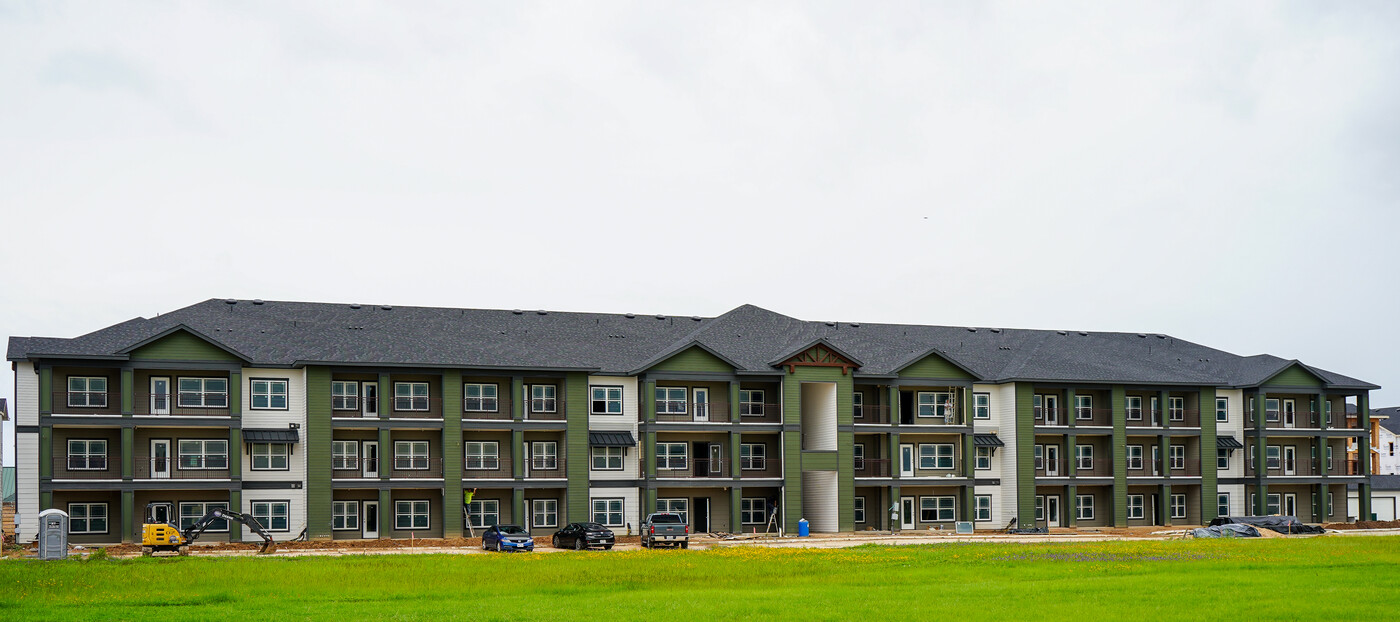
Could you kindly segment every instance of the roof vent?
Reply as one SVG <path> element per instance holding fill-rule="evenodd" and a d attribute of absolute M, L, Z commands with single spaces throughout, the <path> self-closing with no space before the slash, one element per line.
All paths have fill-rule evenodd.
<path fill-rule="evenodd" d="M 852 323 L 849 325 L 853 328 L 858 328 L 860 327 L 860 323 Z"/>
<path fill-rule="evenodd" d="M 824 323 L 826 324 L 825 325 L 829 327 L 835 327 L 837 323 L 833 321 L 828 321 Z"/>
<path fill-rule="evenodd" d="M 631 319 L 635 318 L 635 314 L 633 313 L 627 313 L 623 316 L 629 319 Z"/>
<path fill-rule="evenodd" d="M 542 316 L 548 314 L 548 310 L 541 310 L 543 309 L 535 311 L 537 314 Z"/>
<path fill-rule="evenodd" d="M 1166 335 L 1162 334 L 1156 334 L 1157 338 L 1161 339 L 1165 339 L 1166 337 Z"/>
<path fill-rule="evenodd" d="M 382 305 L 381 304 L 380 309 L 385 311 L 389 311 L 393 310 L 393 306 L 391 305 Z"/>
<path fill-rule="evenodd" d="M 666 316 L 661 314 L 657 314 L 656 316 L 655 314 L 655 319 L 660 320 L 665 320 Z"/>
<path fill-rule="evenodd" d="M 1057 334 L 1063 336 L 1067 335 L 1067 332 L 1065 331 L 1057 331 Z"/>
<path fill-rule="evenodd" d="M 1141 338 L 1146 338 L 1147 336 L 1147 334 L 1143 333 L 1138 333 L 1138 335 L 1137 336 Z"/>
<path fill-rule="evenodd" d="M 702 321 L 702 318 L 699 316 L 693 316 L 690 318 L 694 321 L 698 321 L 696 322 Z"/>
<path fill-rule="evenodd" d="M 354 309 L 356 310 L 361 309 L 362 305 L 357 303 L 356 303 L 348 305 L 350 309 Z"/>
<path fill-rule="evenodd" d="M 1088 336 L 1089 333 L 1086 331 L 1079 331 L 1079 335 L 1084 336 Z"/>
<path fill-rule="evenodd" d="M 231 298 L 225 300 L 225 303 L 231 305 L 236 305 L 238 301 L 235 299 Z"/>
<path fill-rule="evenodd" d="M 511 312 L 515 315 L 521 315 L 523 314 L 523 310 L 519 309 L 515 309 Z"/>
<path fill-rule="evenodd" d="M 261 299 L 254 299 L 251 304 L 257 305 L 261 305 L 265 304 L 265 301 Z"/>
<path fill-rule="evenodd" d="M 990 328 L 991 332 L 996 333 L 1000 333 L 1001 331 L 1001 329 L 997 328 Z"/>
<path fill-rule="evenodd" d="M 973 332 L 973 333 L 977 332 L 977 328 L 973 327 L 968 327 L 965 329 L 969 332 Z"/>
<path fill-rule="evenodd" d="M 1007 350 L 1007 351 L 1011 350 L 1011 347 L 1009 346 L 999 346 L 998 349 L 1001 350 Z"/>

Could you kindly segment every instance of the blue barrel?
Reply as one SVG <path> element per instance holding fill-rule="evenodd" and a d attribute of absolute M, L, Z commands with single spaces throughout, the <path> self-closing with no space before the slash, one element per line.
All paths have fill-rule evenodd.
<path fill-rule="evenodd" d="M 804 518 L 799 520 L 798 525 L 798 533 L 799 537 L 808 537 L 810 533 L 809 526 L 809 522 Z"/>

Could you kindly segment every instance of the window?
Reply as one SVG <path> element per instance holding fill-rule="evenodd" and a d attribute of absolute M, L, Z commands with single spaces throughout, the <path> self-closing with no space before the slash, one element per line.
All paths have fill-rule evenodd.
<path fill-rule="evenodd" d="M 107 457 L 107 447 L 108 441 L 104 439 L 88 440 L 69 439 L 68 443 L 67 466 L 68 470 L 106 470 L 108 466 Z"/>
<path fill-rule="evenodd" d="M 1256 419 L 1255 409 L 1256 403 L 1254 397 L 1249 397 L 1247 402 L 1246 417 L 1249 423 L 1253 424 Z"/>
<path fill-rule="evenodd" d="M 1329 472 L 1334 470 L 1333 463 L 1333 451 L 1330 445 L 1326 447 L 1326 457 L 1327 469 Z"/>
<path fill-rule="evenodd" d="M 764 415 L 764 391 L 760 390 L 741 390 L 739 391 L 740 411 L 741 416 L 760 416 Z"/>
<path fill-rule="evenodd" d="M 762 498 L 741 498 L 740 514 L 741 524 L 750 525 L 759 525 L 764 524 L 765 520 L 766 501 Z M 857 501 L 863 501 L 863 498 L 857 497 Z M 863 520 L 857 519 L 856 522 L 864 522 Z"/>
<path fill-rule="evenodd" d="M 359 468 L 358 453 L 359 445 L 358 441 L 332 441 L 332 466 L 333 470 L 353 470 Z"/>
<path fill-rule="evenodd" d="M 498 386 L 494 384 L 477 384 L 469 383 L 464 385 L 464 412 L 498 412 L 499 408 L 498 395 Z"/>
<path fill-rule="evenodd" d="M 668 470 L 683 470 L 687 468 L 687 443 L 656 443 L 656 468 Z"/>
<path fill-rule="evenodd" d="M 975 468 L 978 470 L 990 470 L 992 461 L 992 448 L 988 447 L 975 447 Z"/>
<path fill-rule="evenodd" d="M 623 470 L 624 447 L 591 447 L 591 469 L 600 471 L 607 470 Z"/>
<path fill-rule="evenodd" d="M 429 468 L 429 441 L 395 441 L 394 446 L 394 469 L 399 470 L 425 470 Z"/>
<path fill-rule="evenodd" d="M 1152 421 L 1153 425 L 1160 425 L 1160 416 L 1159 405 L 1157 396 L 1152 396 L 1149 402 Z"/>
<path fill-rule="evenodd" d="M 1076 495 L 1076 517 L 1080 520 L 1090 520 L 1094 519 L 1094 495 Z"/>
<path fill-rule="evenodd" d="M 288 443 L 252 443 L 250 453 L 252 470 L 289 470 L 288 462 L 289 450 Z"/>
<path fill-rule="evenodd" d="M 227 386 L 228 382 L 226 378 L 178 378 L 178 397 L 177 402 L 180 407 L 209 408 L 226 408 L 228 404 Z"/>
<path fill-rule="evenodd" d="M 863 406 L 863 393 L 859 392 L 852 393 L 853 417 L 857 419 L 863 418 L 864 411 Z"/>
<path fill-rule="evenodd" d="M 1127 496 L 1127 519 L 1142 519 L 1145 517 L 1144 510 L 1144 495 L 1140 494 L 1131 494 Z"/>
<path fill-rule="evenodd" d="M 1075 402 L 1076 420 L 1089 420 L 1093 418 L 1092 403 L 1092 395 L 1075 395 Z"/>
<path fill-rule="evenodd" d="M 866 523 L 865 504 L 865 497 L 857 496 L 854 500 L 853 506 L 854 522 L 859 523 Z"/>
<path fill-rule="evenodd" d="M 685 414 L 687 410 L 687 388 L 675 388 L 657 387 L 655 391 L 656 410 L 657 414 Z"/>
<path fill-rule="evenodd" d="M 288 410 L 288 381 L 284 379 L 251 379 L 251 408 L 257 410 Z"/>
<path fill-rule="evenodd" d="M 1227 493 L 1219 493 L 1217 496 L 1217 516 L 1222 517 L 1226 517 L 1230 515 L 1230 495 Z"/>
<path fill-rule="evenodd" d="M 557 527 L 557 505 L 558 503 L 556 499 L 536 499 L 532 501 L 532 527 Z"/>
<path fill-rule="evenodd" d="M 1033 445 L 1034 469 L 1037 470 L 1044 470 L 1044 445 Z"/>
<path fill-rule="evenodd" d="M 1142 398 L 1139 396 L 1126 396 L 1126 403 L 1125 414 L 1127 420 L 1139 421 L 1142 420 Z"/>
<path fill-rule="evenodd" d="M 1168 403 L 1169 417 L 1171 421 L 1184 421 L 1184 415 L 1185 411 L 1184 404 L 1184 397 L 1168 397 Z"/>
<path fill-rule="evenodd" d="M 289 501 L 255 501 L 251 503 L 252 515 L 263 528 L 269 531 L 289 531 Z"/>
<path fill-rule="evenodd" d="M 950 470 L 954 468 L 954 444 L 919 444 L 919 469 L 928 469 Z"/>
<path fill-rule="evenodd" d="M 865 445 L 858 443 L 853 445 L 854 469 L 858 471 L 865 469 Z"/>
<path fill-rule="evenodd" d="M 429 411 L 429 384 L 425 382 L 395 382 L 394 387 L 394 410 L 399 411 Z"/>
<path fill-rule="evenodd" d="M 1215 400 L 1216 408 L 1216 420 L 1219 422 L 1228 422 L 1228 398 L 1218 398 Z"/>
<path fill-rule="evenodd" d="M 557 399 L 556 401 L 557 390 L 555 385 L 530 385 L 531 406 L 530 412 L 544 414 L 557 412 Z"/>
<path fill-rule="evenodd" d="M 975 505 L 975 521 L 987 522 L 992 520 L 992 495 L 978 495 L 974 497 Z"/>
<path fill-rule="evenodd" d="M 917 417 L 948 417 L 953 414 L 952 393 L 948 392 L 917 392 Z"/>
<path fill-rule="evenodd" d="M 1186 467 L 1186 449 L 1184 445 L 1169 445 L 1169 452 L 1170 468 L 1173 470 L 1184 470 Z"/>
<path fill-rule="evenodd" d="M 1267 495 L 1266 500 L 1267 504 L 1266 509 L 1266 515 L 1272 515 L 1281 514 L 1281 495 L 1277 493 L 1272 493 Z"/>
<path fill-rule="evenodd" d="M 592 397 L 591 408 L 591 414 L 623 414 L 622 399 L 623 391 L 622 387 L 598 386 L 591 388 Z"/>
<path fill-rule="evenodd" d="M 178 452 L 179 456 L 178 465 L 180 469 L 199 469 L 220 470 L 228 468 L 228 441 L 223 439 L 203 440 L 192 440 L 180 439 L 178 443 Z"/>
<path fill-rule="evenodd" d="M 1130 470 L 1144 470 L 1143 459 L 1143 445 L 1127 445 L 1126 450 L 1127 468 Z"/>
<path fill-rule="evenodd" d="M 179 517 L 179 526 L 181 530 L 187 529 L 209 513 L 216 509 L 227 509 L 229 505 L 225 502 L 181 502 L 178 507 Z M 229 522 L 225 519 L 213 519 L 205 531 L 210 532 L 229 532 Z"/>
<path fill-rule="evenodd" d="M 355 381 L 332 381 L 331 385 L 332 391 L 332 406 L 333 410 L 358 410 L 358 405 L 359 383 Z"/>
<path fill-rule="evenodd" d="M 67 406 L 74 407 L 106 408 L 108 404 L 107 395 L 107 377 L 68 377 L 68 387 Z"/>
<path fill-rule="evenodd" d="M 955 497 L 949 496 L 934 497 L 930 496 L 919 497 L 920 507 L 920 522 L 939 522 L 956 520 L 955 513 Z"/>
<path fill-rule="evenodd" d="M 426 500 L 401 500 L 395 502 L 395 528 L 400 530 L 430 529 L 430 503 Z"/>
<path fill-rule="evenodd" d="M 544 441 L 530 443 L 532 457 L 531 468 L 541 470 L 554 470 L 558 469 L 558 461 L 557 442 L 553 441 Z"/>
<path fill-rule="evenodd" d="M 677 499 L 657 499 L 657 513 L 671 513 L 679 515 L 682 523 L 688 524 L 688 499 L 681 498 Z"/>
<path fill-rule="evenodd" d="M 1229 450 L 1223 449 L 1217 449 L 1217 470 L 1224 470 L 1229 468 Z"/>
<path fill-rule="evenodd" d="M 467 507 L 468 519 L 472 527 L 476 528 L 489 527 L 499 523 L 499 500 L 480 500 L 470 502 Z"/>
<path fill-rule="evenodd" d="M 1279 422 L 1280 404 L 1280 400 L 1276 399 L 1265 399 L 1265 406 L 1266 412 L 1265 416 L 1266 422 Z"/>
<path fill-rule="evenodd" d="M 620 498 L 611 498 L 607 499 L 592 499 L 592 521 L 609 527 L 622 526 L 624 522 L 624 500 Z"/>
<path fill-rule="evenodd" d="M 1170 500 L 1170 516 L 1174 519 L 1186 519 L 1186 500 L 1187 496 L 1184 494 L 1172 494 Z"/>
<path fill-rule="evenodd" d="M 354 530 L 359 528 L 358 515 L 359 501 L 332 501 L 332 530 Z"/>
<path fill-rule="evenodd" d="M 987 420 L 991 419 L 990 408 L 990 393 L 974 393 L 974 418 L 980 420 Z"/>
<path fill-rule="evenodd" d="M 465 443 L 465 470 L 496 470 L 500 468 L 499 451 L 499 441 L 470 441 Z"/>
<path fill-rule="evenodd" d="M 106 534 L 108 530 L 108 507 L 106 503 L 69 503 L 68 507 L 69 519 L 69 534 Z"/>
<path fill-rule="evenodd" d="M 1035 497 L 1035 512 L 1034 516 L 1036 521 L 1041 521 L 1045 520 L 1044 512 L 1045 506 L 1044 496 L 1038 496 Z"/>
<path fill-rule="evenodd" d="M 1093 445 L 1084 445 L 1082 444 L 1075 447 L 1076 455 L 1076 468 L 1082 470 L 1092 470 L 1094 461 L 1094 449 Z"/>
<path fill-rule="evenodd" d="M 1278 469 L 1282 468 L 1281 453 L 1281 447 L 1276 445 L 1266 446 L 1266 469 Z"/>
<path fill-rule="evenodd" d="M 766 469 L 766 445 L 761 443 L 744 443 L 740 445 L 740 462 L 741 470 L 762 470 Z"/>

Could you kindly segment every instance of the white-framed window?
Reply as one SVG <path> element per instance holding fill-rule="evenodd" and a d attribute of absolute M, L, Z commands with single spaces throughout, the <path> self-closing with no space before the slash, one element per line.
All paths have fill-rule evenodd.
<path fill-rule="evenodd" d="M 467 513 L 470 524 L 473 528 L 480 528 L 494 526 L 500 522 L 499 515 L 499 500 L 485 499 L 472 501 L 468 505 Z"/>
<path fill-rule="evenodd" d="M 1132 470 L 1144 470 L 1143 455 L 1143 445 L 1126 445 L 1126 454 L 1127 469 Z"/>
<path fill-rule="evenodd" d="M 394 470 L 427 470 L 429 466 L 429 441 L 394 441 Z"/>
<path fill-rule="evenodd" d="M 178 506 L 179 520 L 179 528 L 183 530 L 188 528 L 197 522 L 208 513 L 216 509 L 228 509 L 228 504 L 224 502 L 180 502 Z M 213 519 L 205 531 L 209 532 L 229 532 L 229 522 L 225 519 Z"/>
<path fill-rule="evenodd" d="M 687 414 L 687 389 L 683 387 L 656 387 L 655 394 L 656 410 L 657 414 Z"/>
<path fill-rule="evenodd" d="M 1219 397 L 1215 399 L 1216 419 L 1219 422 L 1228 422 L 1228 398 L 1223 398 Z"/>
<path fill-rule="evenodd" d="M 1176 519 L 1182 519 L 1186 518 L 1187 499 L 1187 495 L 1183 494 L 1172 494 L 1170 500 L 1170 506 L 1171 518 Z"/>
<path fill-rule="evenodd" d="M 1076 495 L 1076 516 L 1078 520 L 1090 520 L 1094 519 L 1094 495 Z"/>
<path fill-rule="evenodd" d="M 974 418 L 978 420 L 987 420 L 991 419 L 990 402 L 990 393 L 973 393 L 974 401 Z"/>
<path fill-rule="evenodd" d="M 289 531 L 289 501 L 252 501 L 251 508 L 253 517 L 266 531 L 282 532 Z"/>
<path fill-rule="evenodd" d="M 250 380 L 251 398 L 250 407 L 255 410 L 288 410 L 288 379 L 261 379 L 255 378 Z"/>
<path fill-rule="evenodd" d="M 682 498 L 670 498 L 666 499 L 657 499 L 657 513 L 670 513 L 679 515 L 682 523 L 689 524 L 688 503 L 688 499 Z"/>
<path fill-rule="evenodd" d="M 331 385 L 332 401 L 332 410 L 359 410 L 359 383 L 356 381 L 332 381 Z"/>
<path fill-rule="evenodd" d="M 591 414 L 610 415 L 618 415 L 623 413 L 623 388 L 618 386 L 592 386 L 591 391 Z"/>
<path fill-rule="evenodd" d="M 538 441 L 530 443 L 531 453 L 531 468 L 541 470 L 554 470 L 558 469 L 558 453 L 557 442 L 553 441 Z"/>
<path fill-rule="evenodd" d="M 1141 494 L 1129 494 L 1127 497 L 1127 519 L 1143 519 L 1145 516 L 1145 496 Z"/>
<path fill-rule="evenodd" d="M 605 526 L 615 527 L 624 525 L 624 500 L 620 498 L 599 498 L 592 500 L 592 521 Z"/>
<path fill-rule="evenodd" d="M 916 396 L 917 402 L 917 417 L 948 417 L 952 415 L 953 409 L 953 394 L 949 392 L 918 392 Z"/>
<path fill-rule="evenodd" d="M 1282 469 L 1282 453 L 1281 446 L 1273 445 L 1266 446 L 1266 469 Z"/>
<path fill-rule="evenodd" d="M 1282 504 L 1282 497 L 1280 493 L 1269 493 L 1266 497 L 1266 515 L 1274 515 L 1281 514 Z M 1251 505 L 1253 505 L 1254 499 L 1254 494 L 1251 494 Z"/>
<path fill-rule="evenodd" d="M 923 496 L 919 498 L 920 508 L 920 522 L 943 522 L 956 520 L 955 506 L 955 496 Z"/>
<path fill-rule="evenodd" d="M 108 466 L 108 441 L 104 439 L 68 439 L 67 470 L 106 470 Z"/>
<path fill-rule="evenodd" d="M 1217 516 L 1222 517 L 1226 517 L 1230 515 L 1230 495 L 1227 493 L 1219 493 L 1217 496 Z"/>
<path fill-rule="evenodd" d="M 656 468 L 667 470 L 683 470 L 687 468 L 688 444 L 683 442 L 677 443 L 665 443 L 657 442 L 656 447 Z"/>
<path fill-rule="evenodd" d="M 865 497 L 861 496 L 856 496 L 853 500 L 853 508 L 854 522 L 859 523 L 866 523 L 865 502 Z"/>
<path fill-rule="evenodd" d="M 1169 417 L 1170 421 L 1184 421 L 1184 415 L 1185 411 L 1184 404 L 1185 402 L 1184 397 L 1168 397 L 1168 403 Z"/>
<path fill-rule="evenodd" d="M 766 445 L 761 443 L 741 443 L 740 448 L 740 462 L 741 470 L 762 470 L 766 469 Z"/>
<path fill-rule="evenodd" d="M 975 505 L 975 520 L 981 522 L 987 522 L 992 520 L 992 495 L 978 495 L 974 497 Z"/>
<path fill-rule="evenodd" d="M 740 416 L 762 416 L 765 414 L 764 409 L 764 390 L 741 389 L 739 392 L 740 412 Z"/>
<path fill-rule="evenodd" d="M 1170 468 L 1173 470 L 1184 470 L 1186 467 L 1186 447 L 1183 445 L 1169 445 L 1169 454 Z"/>
<path fill-rule="evenodd" d="M 106 408 L 108 404 L 108 397 L 107 393 L 108 381 L 107 377 L 91 377 L 69 376 L 68 380 L 67 403 L 68 407 Z"/>
<path fill-rule="evenodd" d="M 975 447 L 975 468 L 978 470 L 990 470 L 992 467 L 992 448 L 988 447 Z"/>
<path fill-rule="evenodd" d="M 531 402 L 531 413 L 548 414 L 557 413 L 557 389 L 556 385 L 531 385 L 530 388 Z"/>
<path fill-rule="evenodd" d="M 864 394 L 860 392 L 853 392 L 852 396 L 853 414 L 854 418 L 859 419 L 863 417 L 863 408 Z"/>
<path fill-rule="evenodd" d="M 762 525 L 766 520 L 765 512 L 766 508 L 766 500 L 762 498 L 742 498 L 741 503 L 740 514 L 741 524 L 748 525 Z M 855 522 L 863 522 L 861 519 Z"/>
<path fill-rule="evenodd" d="M 1080 470 L 1092 470 L 1094 467 L 1094 449 L 1093 445 L 1083 444 L 1077 444 L 1075 448 L 1076 456 L 1076 468 Z"/>
<path fill-rule="evenodd" d="M 494 384 L 472 383 L 464 383 L 464 412 L 498 412 L 499 408 L 498 391 L 498 385 Z"/>
<path fill-rule="evenodd" d="M 429 382 L 394 382 L 394 410 L 399 411 L 430 411 L 430 393 Z"/>
<path fill-rule="evenodd" d="M 1076 420 L 1089 420 L 1093 418 L 1092 401 L 1092 395 L 1075 395 L 1075 404 Z"/>
<path fill-rule="evenodd" d="M 1037 495 L 1035 498 L 1035 502 L 1034 517 L 1035 521 L 1041 521 L 1045 520 L 1045 503 L 1043 495 Z"/>
<path fill-rule="evenodd" d="M 289 445 L 285 443 L 253 443 L 250 448 L 251 464 L 251 470 L 289 470 Z"/>
<path fill-rule="evenodd" d="M 861 443 L 855 443 L 853 447 L 854 469 L 858 471 L 865 469 L 865 445 Z"/>
<path fill-rule="evenodd" d="M 558 503 L 557 499 L 534 499 L 532 502 L 532 527 L 540 528 L 545 527 L 556 527 L 558 520 L 557 516 L 558 508 Z"/>
<path fill-rule="evenodd" d="M 950 470 L 955 467 L 954 444 L 935 444 L 927 443 L 918 445 L 919 457 L 919 468 L 926 470 Z"/>
<path fill-rule="evenodd" d="M 612 447 L 596 446 L 591 448 L 591 469 L 597 471 L 615 471 L 623 469 L 624 459 L 624 447 Z"/>
<path fill-rule="evenodd" d="M 359 529 L 359 501 L 332 501 L 332 530 L 355 530 Z"/>
<path fill-rule="evenodd" d="M 178 394 L 177 403 L 179 407 L 204 408 L 226 408 L 228 404 L 228 380 L 224 378 L 196 378 L 182 377 L 177 379 Z"/>
<path fill-rule="evenodd" d="M 210 439 L 206 440 L 186 439 L 179 439 L 178 444 L 178 469 L 189 469 L 220 470 L 228 468 L 228 441 L 224 439 Z"/>
<path fill-rule="evenodd" d="M 417 530 L 430 528 L 430 502 L 426 500 L 400 500 L 395 502 L 395 530 Z"/>
<path fill-rule="evenodd" d="M 108 503 L 68 503 L 69 523 L 69 534 L 105 534 L 109 532 L 108 513 Z"/>
<path fill-rule="evenodd" d="M 465 470 L 496 470 L 500 468 L 499 441 L 467 441 L 464 448 L 465 460 Z"/>
<path fill-rule="evenodd" d="M 1266 422 L 1278 422 L 1280 419 L 1280 400 L 1275 398 L 1269 398 L 1265 400 L 1265 414 Z"/>
<path fill-rule="evenodd" d="M 354 470 L 359 468 L 358 453 L 359 455 L 359 441 L 352 441 L 338 440 L 332 442 L 332 470 Z"/>
<path fill-rule="evenodd" d="M 1127 396 L 1125 400 L 1125 416 L 1127 420 L 1138 421 L 1142 420 L 1142 396 Z"/>
<path fill-rule="evenodd" d="M 1229 450 L 1223 449 L 1217 449 L 1217 470 L 1224 470 L 1229 468 Z"/>
<path fill-rule="evenodd" d="M 1044 445 L 1037 444 L 1033 446 L 1033 469 L 1039 471 L 1044 470 Z"/>

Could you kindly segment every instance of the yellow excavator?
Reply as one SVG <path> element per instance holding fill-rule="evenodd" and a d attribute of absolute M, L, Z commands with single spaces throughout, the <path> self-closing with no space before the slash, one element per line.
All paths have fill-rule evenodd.
<path fill-rule="evenodd" d="M 141 552 L 143 556 L 150 556 L 159 551 L 173 551 L 182 556 L 188 555 L 188 546 L 192 543 L 215 521 L 222 520 L 239 523 L 246 526 L 255 534 L 263 538 L 264 542 L 258 553 L 263 554 L 273 551 L 274 540 L 253 517 L 232 510 L 217 508 L 212 510 L 183 530 L 168 522 L 157 522 L 154 517 L 154 507 L 158 504 L 152 503 L 147 506 L 145 519 L 143 525 Z"/>

